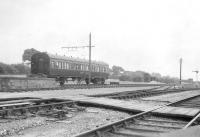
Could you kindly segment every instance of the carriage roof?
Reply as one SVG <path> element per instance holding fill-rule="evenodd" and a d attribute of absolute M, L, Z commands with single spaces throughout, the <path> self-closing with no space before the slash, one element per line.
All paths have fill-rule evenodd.
<path fill-rule="evenodd" d="M 88 60 L 79 58 L 70 57 L 57 55 L 46 53 L 50 58 L 61 60 L 65 60 L 79 62 L 84 63 L 88 63 Z M 104 62 L 98 61 L 91 61 L 92 64 L 101 65 L 107 65 L 108 67 L 108 64 Z"/>

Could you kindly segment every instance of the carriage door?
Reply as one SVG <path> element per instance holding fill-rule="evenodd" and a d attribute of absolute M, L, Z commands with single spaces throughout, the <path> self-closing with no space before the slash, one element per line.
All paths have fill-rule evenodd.
<path fill-rule="evenodd" d="M 44 74 L 45 72 L 45 63 L 43 58 L 41 58 L 39 59 L 38 68 L 38 73 L 40 73 Z"/>

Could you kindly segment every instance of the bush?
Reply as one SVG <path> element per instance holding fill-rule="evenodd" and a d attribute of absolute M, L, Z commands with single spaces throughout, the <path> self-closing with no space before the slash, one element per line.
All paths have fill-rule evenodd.
<path fill-rule="evenodd" d="M 0 74 L 29 74 L 30 72 L 30 67 L 27 66 L 23 64 L 13 64 L 9 65 L 4 63 L 0 63 Z"/>

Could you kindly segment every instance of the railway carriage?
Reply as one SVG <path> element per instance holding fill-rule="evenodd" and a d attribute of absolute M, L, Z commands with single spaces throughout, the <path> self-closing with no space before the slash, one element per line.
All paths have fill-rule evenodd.
<path fill-rule="evenodd" d="M 50 78 L 56 78 L 56 80 L 60 82 L 62 86 L 69 78 L 73 80 L 81 81 L 85 80 L 86 84 L 89 84 L 89 64 L 87 60 L 75 58 L 70 58 L 70 57 L 54 55 L 46 53 L 35 53 L 31 58 L 31 73 L 36 75 L 41 74 L 45 75 Z M 109 74 L 108 72 L 109 68 L 109 67 L 107 63 L 102 62 L 92 61 L 91 64 L 91 82 L 95 84 L 104 84 L 106 78 L 107 79 Z"/>

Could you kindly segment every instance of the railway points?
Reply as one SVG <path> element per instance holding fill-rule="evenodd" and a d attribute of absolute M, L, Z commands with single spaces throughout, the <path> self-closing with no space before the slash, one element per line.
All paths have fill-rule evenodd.
<path fill-rule="evenodd" d="M 153 96 L 165 94 L 169 94 L 173 93 L 186 91 L 191 90 L 196 90 L 196 88 L 192 89 L 171 89 L 170 86 L 160 86 L 162 87 L 158 87 L 150 89 L 143 90 L 139 90 L 136 92 L 128 91 L 119 93 L 107 94 L 91 95 L 93 97 L 106 97 L 116 99 L 125 99 L 127 100 L 135 98 L 139 98 Z"/>
<path fill-rule="evenodd" d="M 161 89 L 166 90 L 164 89 L 168 89 L 168 87 L 123 87 L 119 88 L 109 88 L 81 89 L 76 89 L 70 90 L 72 89 L 64 90 L 55 90 L 43 91 L 25 92 L 17 93 L 19 92 L 7 93 L 0 93 L 2 95 L 5 97 L 0 99 L 0 103 L 6 102 L 11 104 L 11 106 L 13 102 L 16 103 L 22 103 L 36 100 L 38 99 L 47 100 L 53 97 L 58 99 L 59 100 L 71 100 L 75 102 L 79 105 L 87 108 L 88 107 L 103 108 L 110 109 L 113 111 L 119 112 L 119 111 L 123 112 L 127 112 L 133 114 L 141 113 L 142 112 L 149 111 L 150 109 L 158 107 L 172 102 L 175 100 L 178 101 L 183 100 L 189 97 L 192 97 L 200 95 L 199 90 L 195 90 L 179 92 L 169 93 L 171 94 L 160 95 L 154 96 L 157 100 L 148 99 L 148 97 L 143 97 L 135 99 L 123 100 L 101 97 L 91 97 L 91 95 L 97 95 L 101 93 L 115 94 L 115 92 L 121 93 L 130 91 L 133 92 L 137 92 L 137 90 L 139 90 L 143 89 L 151 91 L 155 90 L 158 91 Z M 162 110 L 162 109 L 158 110 L 153 113 L 156 117 L 159 117 L 155 114 L 157 114 L 161 115 L 161 119 L 166 116 L 172 117 L 183 118 L 191 119 L 193 117 L 199 112 L 199 108 L 186 108 L 171 106 L 169 106 Z M 6 98 L 13 98 L 20 97 L 21 97 L 21 100 L 6 100 Z M 166 96 L 170 99 L 163 101 L 161 100 L 165 95 Z M 61 111 L 56 111 L 56 113 L 49 113 L 49 115 L 57 116 L 55 115 Z M 155 121 L 159 121 L 158 119 L 154 120 Z M 177 99 L 173 99 L 174 96 Z M 40 113 L 41 115 L 42 117 L 42 113 Z M 89 128 L 92 129 L 92 127 Z M 62 114 L 64 113 L 59 113 Z M 163 121 L 165 120 L 160 120 Z M 86 131 L 88 130 L 83 130 Z M 159 99 L 160 96 L 160 100 Z"/>
<path fill-rule="evenodd" d="M 173 116 L 168 113 L 172 111 L 172 110 L 168 111 L 167 115 L 163 117 L 164 116 L 159 113 L 160 108 L 162 112 L 163 108 L 164 110 L 168 109 L 168 106 L 178 103 L 182 102 L 183 100 L 179 101 L 177 101 L 152 108 L 151 110 L 147 110 L 138 114 L 132 116 L 128 118 L 111 123 L 106 125 L 86 132 L 76 135 L 74 136 L 77 137 L 96 137 L 94 136 L 101 137 L 136 137 L 134 136 L 141 137 L 159 137 L 162 133 L 180 129 L 185 129 L 192 125 L 193 124 L 199 124 L 199 120 L 198 119 L 200 115 L 200 110 L 199 110 L 192 116 L 190 120 L 187 119 L 189 118 L 184 116 L 180 117 L 183 119 L 178 119 L 177 116 Z M 179 107 L 176 107 L 175 110 L 178 111 Z M 184 111 L 180 110 L 183 115 Z M 189 98 L 193 99 L 194 97 Z M 190 99 L 188 98 L 187 98 L 188 101 Z M 155 114 L 156 111 L 156 116 Z M 173 118 L 175 117 L 176 119 Z"/>

